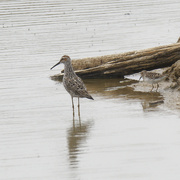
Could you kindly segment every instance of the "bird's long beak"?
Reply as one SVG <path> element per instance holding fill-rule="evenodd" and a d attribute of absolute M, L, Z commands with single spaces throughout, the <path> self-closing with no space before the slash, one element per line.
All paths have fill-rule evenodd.
<path fill-rule="evenodd" d="M 55 67 L 60 64 L 60 61 L 52 67 L 51 66 L 51 70 Z"/>
<path fill-rule="evenodd" d="M 140 80 L 142 77 L 142 75 L 139 79 L 139 82 Z"/>

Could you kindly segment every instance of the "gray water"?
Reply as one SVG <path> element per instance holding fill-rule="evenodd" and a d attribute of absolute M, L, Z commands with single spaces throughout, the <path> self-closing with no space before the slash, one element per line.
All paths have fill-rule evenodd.
<path fill-rule="evenodd" d="M 168 108 L 163 104 L 153 107 L 146 107 L 145 104 L 150 101 L 163 100 L 163 95 L 160 91 L 151 93 L 147 92 L 135 92 L 128 84 L 138 82 L 119 79 L 96 79 L 84 80 L 88 90 L 95 100 L 81 99 L 81 119 L 80 123 L 77 113 L 77 106 L 75 106 L 75 119 L 73 123 L 70 95 L 65 91 L 62 82 L 51 81 L 50 76 L 56 74 L 63 69 L 62 65 L 50 71 L 50 67 L 57 63 L 62 55 L 67 54 L 73 59 L 111 54 L 147 48 L 176 42 L 179 36 L 180 22 L 179 12 L 180 4 L 178 0 L 161 0 L 140 1 L 136 0 L 112 1 L 97 0 L 88 2 L 84 1 L 30 1 L 0 0 L 0 58 L 1 63 L 0 80 L 0 100 L 1 104 L 0 111 L 0 180 L 25 180 L 88 179 L 134 179 L 158 179 L 180 179 L 180 157 L 180 130 L 179 111 Z"/>

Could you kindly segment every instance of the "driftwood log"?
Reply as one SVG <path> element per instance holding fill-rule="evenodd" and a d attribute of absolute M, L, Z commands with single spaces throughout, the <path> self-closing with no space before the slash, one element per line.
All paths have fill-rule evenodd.
<path fill-rule="evenodd" d="M 178 60 L 180 59 L 180 43 L 178 42 L 174 44 L 161 46 L 147 49 L 138 51 L 134 51 L 125 53 L 110 55 L 103 56 L 99 57 L 86 58 L 82 59 L 72 60 L 72 64 L 75 71 L 77 75 L 83 78 L 98 78 L 117 77 L 121 77 L 139 72 L 145 69 L 149 70 L 166 67 L 170 66 Z M 62 73 L 52 76 L 51 78 L 55 80 L 62 79 L 63 73 L 62 71 Z"/>

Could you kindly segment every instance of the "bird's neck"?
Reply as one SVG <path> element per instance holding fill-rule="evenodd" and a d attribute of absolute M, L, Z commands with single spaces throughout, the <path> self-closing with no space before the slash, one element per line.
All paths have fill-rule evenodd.
<path fill-rule="evenodd" d="M 72 66 L 71 62 L 66 62 L 64 65 L 64 74 L 65 76 L 69 75 L 70 76 L 75 74 Z"/>

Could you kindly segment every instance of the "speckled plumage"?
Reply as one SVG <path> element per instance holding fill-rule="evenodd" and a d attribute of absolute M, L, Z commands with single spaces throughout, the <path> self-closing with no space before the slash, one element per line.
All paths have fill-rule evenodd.
<path fill-rule="evenodd" d="M 72 66 L 70 57 L 66 55 L 64 55 L 57 64 L 56 64 L 50 69 L 54 69 L 53 68 L 61 63 L 65 64 L 64 65 L 64 69 L 63 84 L 68 93 L 71 95 L 72 101 L 73 113 L 74 115 L 74 105 L 73 98 L 76 97 L 78 98 L 78 110 L 79 108 L 79 98 L 86 98 L 91 99 L 93 100 L 92 96 L 88 93 L 86 88 L 83 82 L 75 73 Z M 78 111 L 79 113 L 80 116 L 80 111 Z"/>
<path fill-rule="evenodd" d="M 153 85 L 152 86 L 151 92 L 154 87 L 153 84 L 157 84 L 157 90 L 159 86 L 159 84 L 158 83 L 162 81 L 166 78 L 166 76 L 158 73 L 148 72 L 145 70 L 144 69 L 141 73 L 141 75 L 140 79 L 143 78 L 143 81 L 147 82 Z"/>
<path fill-rule="evenodd" d="M 73 97 L 77 97 L 84 98 L 93 99 L 91 95 L 89 95 L 85 86 L 82 80 L 77 76 L 73 70 L 71 63 L 70 57 L 64 64 L 64 69 L 63 84 L 68 93 Z"/>

